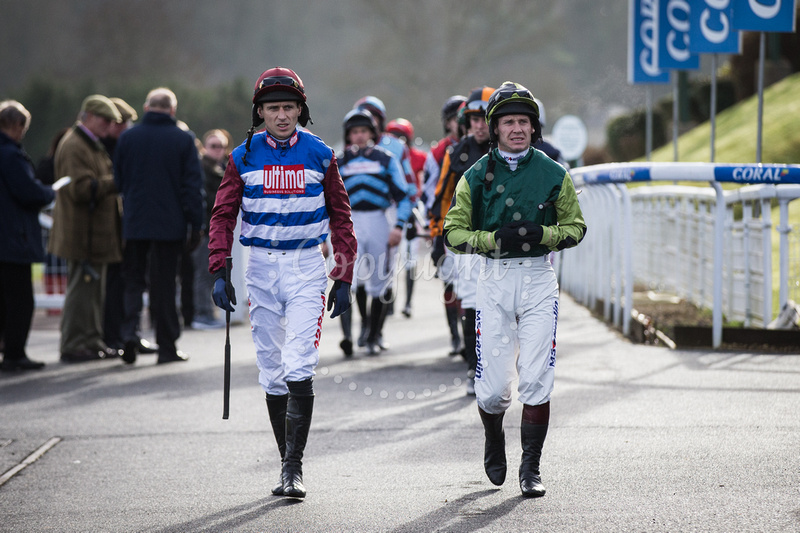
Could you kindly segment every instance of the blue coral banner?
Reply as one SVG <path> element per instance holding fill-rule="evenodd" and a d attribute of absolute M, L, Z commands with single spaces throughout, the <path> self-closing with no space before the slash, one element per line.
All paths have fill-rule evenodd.
<path fill-rule="evenodd" d="M 628 82 L 633 85 L 638 84 L 669 84 L 669 72 L 659 69 L 658 52 L 658 32 L 659 0 L 629 0 L 628 51 Z"/>
<path fill-rule="evenodd" d="M 658 65 L 661 70 L 694 70 L 699 69 L 700 65 L 699 55 L 691 52 L 689 44 L 690 38 L 690 12 L 692 8 L 688 0 L 660 0 L 658 8 Z M 694 5 L 699 3 L 695 0 Z"/>
<path fill-rule="evenodd" d="M 733 0 L 734 15 L 732 21 L 734 29 L 751 31 L 772 32 L 786 32 L 790 33 L 795 31 L 795 22 L 796 0 Z"/>
<path fill-rule="evenodd" d="M 569 172 L 578 187 L 584 184 L 623 183 L 649 181 L 669 181 L 728 182 L 744 184 L 800 184 L 800 165 L 767 164 L 693 163 L 678 162 L 674 163 L 611 163 L 574 168 Z"/>
<path fill-rule="evenodd" d="M 737 54 L 741 53 L 742 33 L 734 29 L 732 24 L 733 14 L 733 0 L 701 0 L 692 5 L 690 16 L 689 41 L 689 50 L 694 53 L 704 53 Z"/>

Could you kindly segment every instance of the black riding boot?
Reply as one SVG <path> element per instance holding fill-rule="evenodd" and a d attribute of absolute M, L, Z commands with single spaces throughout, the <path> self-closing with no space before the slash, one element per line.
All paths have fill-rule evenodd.
<path fill-rule="evenodd" d="M 376 341 L 380 350 L 384 350 L 388 349 L 388 344 L 383 339 L 382 333 L 384 324 L 388 315 L 393 314 L 393 307 L 395 299 L 392 288 L 390 288 L 385 291 L 381 300 L 383 303 L 383 307 L 378 326 L 378 333 Z"/>
<path fill-rule="evenodd" d="M 360 347 L 366 346 L 367 338 L 369 332 L 369 317 L 367 299 L 368 301 L 368 296 L 366 292 L 366 289 L 363 285 L 356 288 L 356 296 L 355 298 L 359 312 L 361 328 L 359 337 L 356 344 Z"/>
<path fill-rule="evenodd" d="M 452 356 L 460 354 L 462 349 L 461 336 L 459 333 L 459 329 L 460 313 L 459 306 L 453 305 L 446 305 L 445 308 L 447 320 L 451 336 L 451 349 L 448 355 Z"/>
<path fill-rule="evenodd" d="M 353 353 L 352 330 L 352 312 L 351 308 L 349 308 L 340 315 L 342 332 L 344 337 L 340 344 L 340 348 L 343 350 L 345 357 L 350 357 Z"/>
<path fill-rule="evenodd" d="M 503 421 L 504 413 L 496 414 L 490 414 L 478 408 L 480 416 L 484 426 L 485 432 L 485 442 L 484 463 L 485 471 L 490 481 L 495 485 L 503 485 L 507 471 L 507 467 L 505 451 L 505 437 L 503 427 Z"/>
<path fill-rule="evenodd" d="M 476 309 L 472 308 L 465 308 L 462 320 L 464 343 L 464 358 L 468 366 L 468 371 L 474 372 L 477 366 L 476 339 Z"/>
<path fill-rule="evenodd" d="M 416 270 L 415 267 L 409 267 L 406 273 L 406 303 L 403 311 L 403 315 L 408 318 L 412 317 L 411 316 L 411 303 L 416 274 Z"/>
<path fill-rule="evenodd" d="M 542 450 L 549 424 L 549 403 L 537 406 L 524 405 L 523 410 L 523 416 L 521 427 L 522 458 L 519 471 L 520 486 L 523 497 L 540 497 L 544 495 L 546 490 L 542 483 L 539 469 Z"/>
<path fill-rule="evenodd" d="M 385 317 L 386 309 L 386 305 L 379 296 L 372 298 L 369 319 L 369 333 L 367 339 L 367 355 L 377 355 L 380 351 L 378 343 L 381 333 L 382 324 Z"/>
<path fill-rule="evenodd" d="M 285 457 L 286 439 L 286 418 L 288 395 L 274 395 L 266 394 L 266 400 L 270 421 L 280 454 L 282 466 Z M 283 482 L 281 473 L 277 484 L 271 491 L 273 495 L 283 495 Z"/>
<path fill-rule="evenodd" d="M 304 396 L 295 395 L 290 392 L 288 402 L 286 416 L 286 448 L 282 471 L 283 495 L 298 498 L 304 498 L 306 494 L 302 476 L 302 459 L 308 436 L 313 411 L 314 395 Z"/>

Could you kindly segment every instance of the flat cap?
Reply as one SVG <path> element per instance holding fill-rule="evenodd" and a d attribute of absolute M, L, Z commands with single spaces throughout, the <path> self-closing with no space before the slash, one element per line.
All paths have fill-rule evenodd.
<path fill-rule="evenodd" d="M 82 104 L 81 109 L 82 112 L 88 112 L 108 119 L 114 122 L 122 122 L 122 116 L 112 101 L 103 95 L 95 94 L 85 98 Z"/>
<path fill-rule="evenodd" d="M 126 122 L 129 120 L 135 121 L 138 119 L 138 115 L 134 108 L 122 99 L 117 97 L 111 97 L 110 100 L 114 104 L 121 115 L 122 119 L 122 122 Z"/>

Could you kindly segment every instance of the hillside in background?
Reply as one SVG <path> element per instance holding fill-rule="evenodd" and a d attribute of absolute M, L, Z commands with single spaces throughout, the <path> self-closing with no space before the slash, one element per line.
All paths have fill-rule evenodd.
<path fill-rule="evenodd" d="M 800 72 L 764 89 L 762 148 L 762 163 L 800 164 L 800 128 L 797 121 L 800 113 Z M 758 97 L 755 95 L 718 114 L 716 122 L 715 162 L 746 163 L 756 163 Z M 711 123 L 705 122 L 680 136 L 678 142 L 678 159 L 684 162 L 710 162 Z M 674 160 L 673 142 L 669 143 L 652 152 L 651 161 L 670 162 Z"/>

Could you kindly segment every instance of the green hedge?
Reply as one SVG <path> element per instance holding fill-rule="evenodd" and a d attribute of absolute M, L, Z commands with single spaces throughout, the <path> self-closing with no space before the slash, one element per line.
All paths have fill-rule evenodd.
<path fill-rule="evenodd" d="M 646 152 L 646 112 L 642 110 L 636 110 L 628 114 L 616 117 L 609 122 L 606 129 L 607 137 L 607 149 L 612 161 L 624 162 L 631 161 L 644 156 Z M 666 143 L 666 122 L 662 113 L 657 109 L 653 109 L 653 149 Z"/>

